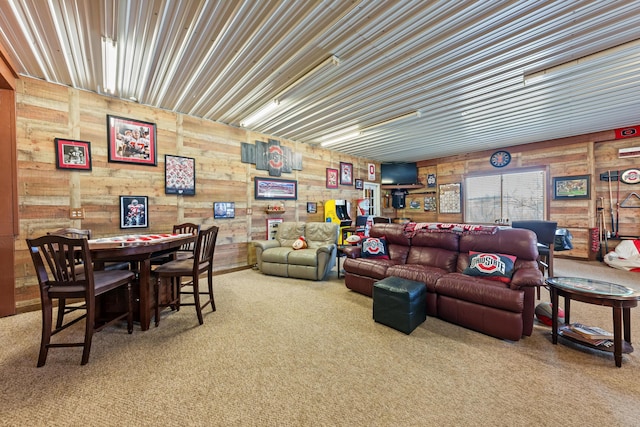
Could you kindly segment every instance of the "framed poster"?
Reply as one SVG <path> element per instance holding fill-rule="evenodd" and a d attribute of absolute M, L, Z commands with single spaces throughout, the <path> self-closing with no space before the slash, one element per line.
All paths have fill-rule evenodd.
<path fill-rule="evenodd" d="M 157 165 L 156 144 L 156 125 L 152 123 L 108 115 L 107 116 L 108 156 L 108 162 L 121 162 L 155 166 Z"/>
<path fill-rule="evenodd" d="M 590 199 L 590 175 L 584 175 L 580 176 L 553 177 L 554 199 Z"/>
<path fill-rule="evenodd" d="M 297 181 L 293 180 L 289 180 L 269 178 L 263 178 L 255 177 L 255 199 L 284 199 L 297 200 Z"/>
<path fill-rule="evenodd" d="M 307 202 L 307 213 L 317 213 L 317 203 L 315 202 Z"/>
<path fill-rule="evenodd" d="M 326 168 L 326 188 L 328 188 L 333 189 L 338 188 L 338 170 L 336 169 L 330 168 Z"/>
<path fill-rule="evenodd" d="M 86 141 L 81 141 L 58 138 L 55 138 L 54 142 L 56 151 L 56 166 L 58 169 L 81 170 L 91 170 L 91 160 L 90 143 Z"/>
<path fill-rule="evenodd" d="M 145 196 L 120 196 L 120 228 L 144 228 L 148 227 L 148 198 Z"/>
<path fill-rule="evenodd" d="M 269 240 L 275 240 L 276 232 L 277 234 L 278 227 L 282 222 L 283 224 L 283 219 L 281 218 L 267 218 L 266 221 L 266 226 L 267 232 L 266 239 Z"/>
<path fill-rule="evenodd" d="M 340 184 L 343 185 L 353 185 L 353 167 L 352 163 L 350 163 L 340 162 Z"/>
<path fill-rule="evenodd" d="M 362 179 L 355 179 L 355 189 L 358 190 L 363 190 L 364 188 L 364 184 Z"/>
<path fill-rule="evenodd" d="M 461 183 L 453 183 L 451 184 L 439 184 L 439 203 L 440 213 L 454 214 L 461 213 Z"/>
<path fill-rule="evenodd" d="M 214 219 L 231 218 L 235 217 L 235 202 L 214 202 Z"/>
<path fill-rule="evenodd" d="M 169 155 L 165 155 L 165 193 L 168 194 L 191 195 L 195 195 L 195 159 L 193 158 Z"/>

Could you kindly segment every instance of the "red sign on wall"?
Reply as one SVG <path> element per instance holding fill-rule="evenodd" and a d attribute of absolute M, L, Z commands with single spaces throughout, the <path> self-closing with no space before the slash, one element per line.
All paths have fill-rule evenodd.
<path fill-rule="evenodd" d="M 620 139 L 640 136 L 640 126 L 633 126 L 631 127 L 622 128 L 616 129 L 614 130 L 615 134 L 615 139 Z"/>

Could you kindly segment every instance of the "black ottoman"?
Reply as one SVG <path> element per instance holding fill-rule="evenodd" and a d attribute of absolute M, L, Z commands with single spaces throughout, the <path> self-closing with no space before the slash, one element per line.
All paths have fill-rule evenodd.
<path fill-rule="evenodd" d="M 405 333 L 409 334 L 420 324 L 426 320 L 426 286 L 424 283 L 391 276 L 375 283 L 373 289 L 373 317 L 375 321 Z"/>

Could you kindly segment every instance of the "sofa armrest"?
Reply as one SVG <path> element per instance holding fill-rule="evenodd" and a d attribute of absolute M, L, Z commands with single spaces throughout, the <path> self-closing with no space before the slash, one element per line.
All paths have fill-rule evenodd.
<path fill-rule="evenodd" d="M 330 244 L 326 245 L 323 245 L 316 248 L 316 253 L 326 253 L 330 254 L 330 255 L 336 251 L 337 245 L 335 244 Z"/>
<path fill-rule="evenodd" d="M 275 240 L 256 240 L 258 241 L 253 241 L 253 243 L 258 250 L 258 248 L 263 251 L 270 248 L 276 247 L 280 247 L 280 245 L 279 241 Z"/>
<path fill-rule="evenodd" d="M 542 274 L 538 268 L 520 268 L 514 272 L 510 284 L 510 289 L 519 289 L 525 287 L 538 287 L 544 285 L 544 278 Z"/>
<path fill-rule="evenodd" d="M 361 256 L 361 246 L 354 245 L 352 246 L 344 246 L 341 251 L 345 254 L 347 258 L 360 258 Z"/>

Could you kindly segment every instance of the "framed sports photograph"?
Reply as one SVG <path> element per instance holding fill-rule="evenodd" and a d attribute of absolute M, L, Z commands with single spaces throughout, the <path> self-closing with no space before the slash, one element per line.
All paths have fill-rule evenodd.
<path fill-rule="evenodd" d="M 353 167 L 352 163 L 350 163 L 340 162 L 340 184 L 343 185 L 353 185 Z"/>
<path fill-rule="evenodd" d="M 364 181 L 361 179 L 355 179 L 355 189 L 358 190 L 363 190 L 364 188 Z"/>
<path fill-rule="evenodd" d="M 283 219 L 281 218 L 267 218 L 266 221 L 266 227 L 267 231 L 266 238 L 268 240 L 275 240 L 275 238 L 279 225 L 283 223 Z"/>
<path fill-rule="evenodd" d="M 107 115 L 108 153 L 108 162 L 120 162 L 156 166 L 157 164 L 156 141 L 156 125 L 152 123 L 131 119 Z"/>
<path fill-rule="evenodd" d="M 218 219 L 233 218 L 235 217 L 235 202 L 214 202 L 214 219 Z"/>
<path fill-rule="evenodd" d="M 590 175 L 583 175 L 579 176 L 554 177 L 553 181 L 554 199 L 590 199 Z"/>
<path fill-rule="evenodd" d="M 195 195 L 195 159 L 193 158 L 169 155 L 165 155 L 165 194 L 191 195 Z"/>
<path fill-rule="evenodd" d="M 317 203 L 315 202 L 307 202 L 307 213 L 317 213 Z"/>
<path fill-rule="evenodd" d="M 148 227 L 148 200 L 147 196 L 120 196 L 120 228 L 144 228 Z"/>
<path fill-rule="evenodd" d="M 328 188 L 333 189 L 338 188 L 338 177 L 339 171 L 336 169 L 330 168 L 326 168 L 326 188 Z"/>
<path fill-rule="evenodd" d="M 61 138 L 55 138 L 54 142 L 56 151 L 56 166 L 58 169 L 81 170 L 91 170 L 91 159 L 90 142 L 65 139 Z"/>
<path fill-rule="evenodd" d="M 297 200 L 297 180 L 291 180 L 268 178 L 263 178 L 255 177 L 255 199 L 278 199 Z"/>

